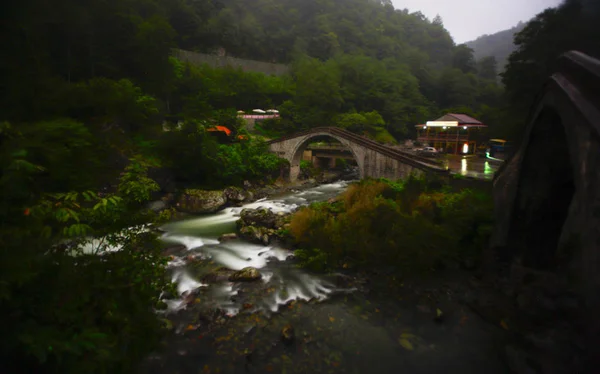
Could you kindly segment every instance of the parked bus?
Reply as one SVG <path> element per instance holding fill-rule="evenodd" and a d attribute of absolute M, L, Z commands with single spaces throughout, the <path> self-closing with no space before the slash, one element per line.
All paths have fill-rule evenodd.
<path fill-rule="evenodd" d="M 489 147 L 487 151 L 487 156 L 490 157 L 502 159 L 506 159 L 512 151 L 512 146 L 511 142 L 501 139 L 490 139 L 489 143 Z"/>

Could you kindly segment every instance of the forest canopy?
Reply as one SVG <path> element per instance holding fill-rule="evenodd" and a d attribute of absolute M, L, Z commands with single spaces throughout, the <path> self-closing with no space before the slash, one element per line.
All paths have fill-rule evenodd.
<path fill-rule="evenodd" d="M 156 101 L 155 105 L 161 116 L 181 116 L 181 105 L 170 105 L 175 101 L 186 101 L 200 89 L 211 96 L 210 107 L 216 110 L 251 108 L 255 90 L 262 89 L 258 96 L 270 95 L 268 102 L 274 106 L 284 106 L 288 123 L 281 126 L 292 130 L 327 123 L 334 124 L 333 117 L 341 112 L 377 111 L 381 114 L 389 131 L 397 137 L 409 136 L 417 123 L 439 116 L 447 111 L 466 107 L 494 127 L 495 117 L 492 109 L 501 98 L 502 91 L 488 74 L 478 74 L 471 50 L 465 46 L 456 46 L 439 17 L 429 20 L 421 14 L 395 9 L 389 1 L 357 0 L 213 0 L 207 1 L 175 0 L 77 1 L 63 0 L 51 6 L 40 0 L 29 0 L 4 6 L 2 16 L 8 32 L 2 33 L 9 51 L 2 63 L 4 89 L 1 93 L 5 119 L 13 121 L 34 121 L 71 114 L 60 99 L 69 90 L 67 86 L 101 77 L 113 80 L 127 79 Z M 241 103 L 227 100 L 217 86 L 187 86 L 187 92 L 182 92 L 176 82 L 181 71 L 174 68 L 169 58 L 173 47 L 211 53 L 222 47 L 230 56 L 293 65 L 292 77 L 286 82 L 271 82 L 260 87 L 239 84 L 233 89 L 247 102 L 244 108 L 232 107 Z M 241 76 L 233 71 L 228 81 L 234 82 Z M 30 14 L 26 9 L 38 9 Z"/>

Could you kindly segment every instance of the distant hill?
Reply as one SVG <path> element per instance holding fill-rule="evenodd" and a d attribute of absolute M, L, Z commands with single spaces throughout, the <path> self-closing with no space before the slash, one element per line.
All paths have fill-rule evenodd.
<path fill-rule="evenodd" d="M 474 50 L 474 55 L 477 60 L 487 56 L 494 56 L 496 59 L 499 72 L 503 71 L 508 59 L 509 55 L 514 51 L 515 47 L 513 43 L 514 35 L 524 29 L 527 23 L 521 22 L 518 25 L 510 29 L 502 31 L 489 35 L 483 35 L 472 41 L 465 43 Z"/>

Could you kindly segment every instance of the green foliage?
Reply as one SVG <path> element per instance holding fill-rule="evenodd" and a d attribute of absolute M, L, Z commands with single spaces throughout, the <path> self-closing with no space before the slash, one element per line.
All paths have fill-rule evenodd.
<path fill-rule="evenodd" d="M 144 93 L 141 88 L 128 79 L 124 79 L 117 81 L 105 78 L 94 78 L 70 86 L 64 94 L 64 99 L 67 104 L 66 114 L 71 117 L 90 121 L 104 129 L 108 126 L 117 126 L 128 133 L 141 131 L 156 118 L 159 113 L 156 99 Z"/>
<path fill-rule="evenodd" d="M 386 123 L 378 112 L 373 111 L 366 113 L 347 113 L 336 116 L 336 125 L 343 128 L 357 133 L 374 132 Z"/>
<path fill-rule="evenodd" d="M 320 173 L 320 170 L 314 166 L 312 162 L 310 161 L 305 160 L 301 160 L 300 163 L 300 169 L 302 173 L 305 177 L 312 178 L 316 176 Z"/>
<path fill-rule="evenodd" d="M 245 180 L 256 180 L 269 176 L 274 177 L 278 175 L 281 168 L 288 162 L 267 151 L 267 147 L 266 143 L 251 138 L 246 141 L 229 145 L 220 145 L 216 160 L 219 164 L 221 169 L 218 179 L 223 185 L 240 184 Z"/>
<path fill-rule="evenodd" d="M 122 175 L 118 189 L 118 192 L 127 199 L 136 203 L 141 203 L 150 200 L 151 194 L 159 190 L 158 184 L 147 176 L 147 169 L 150 165 L 146 164 L 143 160 L 137 159 L 132 159 Z"/>
<path fill-rule="evenodd" d="M 27 372 L 132 372 L 139 359 L 156 347 L 163 329 L 152 308 L 158 305 L 160 292 L 171 288 L 165 273 L 166 259 L 161 255 L 154 236 L 130 227 L 149 222 L 151 216 L 139 211 L 149 191 L 155 189 L 154 182 L 146 178 L 146 167 L 143 162 L 134 162 L 124 171 L 116 194 L 99 194 L 91 190 L 64 192 L 40 192 L 45 170 L 60 170 L 55 164 L 64 157 L 59 151 L 38 159 L 45 163 L 44 168 L 29 161 L 36 153 L 26 147 L 13 152 L 14 147 L 4 147 L 0 157 L 1 176 L 0 183 L 5 198 L 0 202 L 2 215 L 0 263 L 0 317 L 5 323 L 0 351 L 0 357 Z M 0 128 L 2 141 L 21 147 L 29 146 L 23 135 L 5 122 Z M 85 131 L 73 131 L 67 141 L 77 144 L 88 136 Z M 89 251 L 91 237 L 96 237 L 95 254 Z M 76 123 L 69 123 L 68 129 L 79 128 Z M 121 247 L 119 252 L 107 252 L 113 247 Z M 37 140 L 30 145 L 35 149 Z M 32 128 L 44 128 L 38 124 Z M 69 135 L 61 130 L 60 134 Z"/>
<path fill-rule="evenodd" d="M 328 268 L 328 257 L 327 253 L 318 249 L 306 250 L 300 249 L 293 252 L 295 256 L 299 261 L 297 266 L 304 268 L 317 272 L 325 272 Z"/>
<path fill-rule="evenodd" d="M 379 265 L 394 266 L 404 272 L 419 272 L 432 270 L 441 262 L 467 258 L 477 261 L 490 233 L 492 204 L 490 196 L 468 190 L 452 193 L 442 186 L 422 178 L 412 177 L 406 180 L 397 182 L 365 180 L 351 186 L 336 204 L 317 204 L 300 210 L 293 216 L 289 230 L 300 248 L 320 248 L 321 250 L 298 250 L 300 265 L 319 271 L 348 262 L 364 266 Z"/>
<path fill-rule="evenodd" d="M 32 163 L 43 167 L 45 171 L 39 180 L 46 191 L 58 191 L 66 189 L 77 189 L 88 188 L 98 182 L 95 172 L 101 163 L 102 152 L 99 148 L 91 132 L 83 124 L 70 119 L 56 119 L 58 120 L 39 122 L 22 126 L 21 131 L 22 135 L 6 146 L 10 149 L 17 149 Z"/>

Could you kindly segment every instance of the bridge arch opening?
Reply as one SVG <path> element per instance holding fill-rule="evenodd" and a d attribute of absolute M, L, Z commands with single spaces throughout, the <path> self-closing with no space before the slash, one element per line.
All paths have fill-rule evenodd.
<path fill-rule="evenodd" d="M 556 270 L 559 264 L 557 260 L 558 248 L 562 230 L 567 218 L 571 204 L 575 195 L 574 172 L 566 131 L 562 119 L 554 109 L 546 108 L 540 114 L 531 131 L 530 136 L 522 162 L 518 187 L 509 235 L 511 242 L 508 255 L 512 258 L 516 255 L 520 257 L 524 266 L 541 270 Z"/>
<path fill-rule="evenodd" d="M 358 155 L 351 145 L 345 140 L 326 133 L 320 134 L 316 133 L 309 136 L 298 144 L 296 148 L 292 150 L 291 155 L 289 173 L 289 181 L 295 181 L 302 175 L 301 170 L 302 161 L 310 162 L 315 166 L 321 169 L 327 169 L 340 168 L 347 164 L 348 166 L 358 168 L 358 173 L 357 177 L 363 178 L 362 163 Z M 345 160 L 341 162 L 338 160 Z"/>

